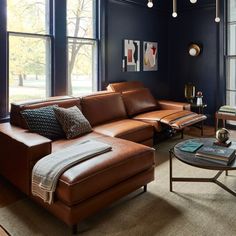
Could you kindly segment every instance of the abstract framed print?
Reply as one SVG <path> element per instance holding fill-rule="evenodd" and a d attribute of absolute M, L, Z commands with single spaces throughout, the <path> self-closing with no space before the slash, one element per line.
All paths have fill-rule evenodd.
<path fill-rule="evenodd" d="M 143 42 L 143 71 L 157 71 L 158 69 L 158 43 L 156 42 Z"/>
<path fill-rule="evenodd" d="M 132 72 L 139 72 L 140 70 L 140 41 L 136 40 L 124 40 L 124 56 L 122 62 L 122 67 L 123 71 Z"/>

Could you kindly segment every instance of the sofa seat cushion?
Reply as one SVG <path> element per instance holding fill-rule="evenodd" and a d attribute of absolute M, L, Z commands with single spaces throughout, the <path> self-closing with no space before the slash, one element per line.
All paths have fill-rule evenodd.
<path fill-rule="evenodd" d="M 168 125 L 175 129 L 183 129 L 183 128 L 199 122 L 205 120 L 207 117 L 205 115 L 199 114 L 186 110 L 179 111 L 177 110 L 158 110 L 160 111 L 155 111 L 146 113 L 133 117 L 133 119 L 138 120 L 144 121 L 151 124 L 155 127 L 157 131 L 159 131 L 155 125 L 155 121 L 158 125 L 158 129 L 161 125 L 161 123 Z"/>
<path fill-rule="evenodd" d="M 153 137 L 153 127 L 150 125 L 146 123 L 134 120 L 128 119 L 124 119 L 122 120 L 116 121 L 94 127 L 93 130 L 97 132 L 108 136 L 121 138 L 124 139 L 135 142 L 141 142 L 145 140 L 149 139 Z"/>
<path fill-rule="evenodd" d="M 95 139 L 108 144 L 112 146 L 112 151 L 94 157 L 74 166 L 68 170 L 60 177 L 56 191 L 55 197 L 69 206 L 75 205 L 119 183 L 137 174 L 147 170 L 154 166 L 154 149 L 135 143 L 125 140 L 94 134 Z M 64 147 L 71 144 L 71 139 L 63 143 L 62 147 Z M 76 142 L 80 142 L 83 138 L 78 138 Z M 93 136 L 87 135 L 87 138 Z"/>

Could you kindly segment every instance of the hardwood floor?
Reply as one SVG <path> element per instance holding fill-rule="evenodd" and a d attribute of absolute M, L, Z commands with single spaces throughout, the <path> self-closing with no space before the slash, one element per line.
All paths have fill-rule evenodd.
<path fill-rule="evenodd" d="M 1 208 L 5 206 L 13 203 L 25 197 L 24 196 L 24 195 L 7 181 L 1 177 L 0 178 L 0 208 Z"/>

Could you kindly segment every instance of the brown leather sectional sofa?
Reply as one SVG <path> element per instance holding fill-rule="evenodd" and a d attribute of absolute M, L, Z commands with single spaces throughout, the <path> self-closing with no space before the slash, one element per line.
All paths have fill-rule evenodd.
<path fill-rule="evenodd" d="M 10 118 L 10 123 L 6 123 L 0 124 L 0 174 L 7 179 L 28 196 L 36 201 L 53 214 L 67 224 L 76 228 L 77 223 L 124 196 L 154 180 L 154 169 L 155 165 L 154 154 L 154 149 L 147 146 L 153 146 L 153 134 L 158 125 L 153 122 L 146 122 L 136 119 L 130 119 L 131 116 L 139 114 L 142 112 L 149 112 L 157 109 L 157 103 L 146 96 L 148 91 L 142 88 L 138 97 L 136 105 L 124 97 L 120 92 L 102 92 L 78 98 L 70 97 L 59 97 L 53 98 L 43 101 L 12 104 Z M 95 139 L 112 145 L 112 151 L 97 156 L 74 166 L 62 174 L 59 180 L 55 195 L 56 199 L 52 205 L 48 205 L 38 198 L 31 196 L 31 174 L 34 164 L 43 157 L 51 153 L 86 139 Z M 21 116 L 20 111 L 27 109 L 32 109 L 50 105 L 55 104 L 62 107 L 70 107 L 75 105 L 79 107 L 93 128 L 93 132 L 84 135 L 75 139 L 67 140 L 66 139 L 53 141 L 34 133 L 30 133 L 27 129 L 26 123 Z M 178 111 L 188 108 L 188 105 L 179 103 L 163 102 L 159 104 L 158 109 L 170 109 Z M 131 86 L 128 82 L 127 86 Z"/>

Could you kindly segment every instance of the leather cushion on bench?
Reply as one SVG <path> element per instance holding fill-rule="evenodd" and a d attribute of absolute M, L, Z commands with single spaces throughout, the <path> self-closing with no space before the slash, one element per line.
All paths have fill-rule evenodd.
<path fill-rule="evenodd" d="M 113 137 L 116 137 L 124 139 L 135 142 L 141 142 L 150 139 L 152 139 L 153 135 L 153 127 L 150 125 L 146 123 L 129 119 L 123 119 L 125 120 L 113 121 L 115 122 L 106 123 L 106 124 L 94 127 L 93 130 L 99 133 Z"/>
<path fill-rule="evenodd" d="M 87 160 L 69 169 L 60 177 L 56 193 L 56 198 L 57 198 L 69 206 L 75 205 L 99 193 L 137 174 L 147 170 L 154 166 L 154 149 L 147 147 L 143 145 L 116 138 L 113 138 L 97 134 L 90 134 L 86 135 L 87 138 L 92 137 L 100 141 L 108 144 L 112 146 L 112 151 L 102 154 Z M 83 137 L 73 141 L 69 140 L 67 145 L 86 139 Z M 57 141 L 53 143 L 58 149 L 60 145 Z M 61 143 L 62 147 L 66 147 L 66 141 Z"/>

